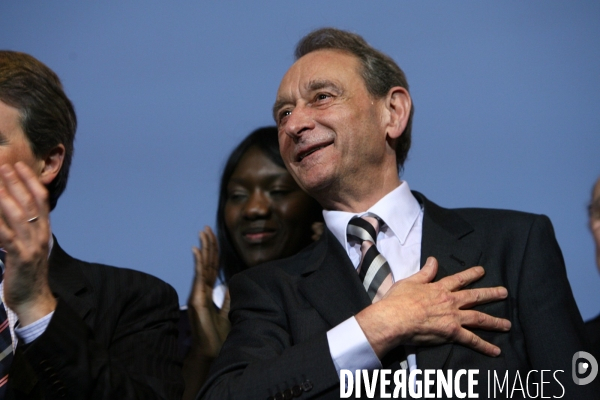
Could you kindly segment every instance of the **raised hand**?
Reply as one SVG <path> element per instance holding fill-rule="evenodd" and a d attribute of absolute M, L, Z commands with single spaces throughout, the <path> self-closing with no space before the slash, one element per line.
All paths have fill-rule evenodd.
<path fill-rule="evenodd" d="M 219 311 L 215 306 L 212 299 L 213 288 L 219 273 L 219 258 L 217 240 L 210 227 L 205 227 L 204 231 L 199 232 L 200 248 L 192 247 L 195 264 L 195 274 L 191 292 L 188 301 L 188 314 L 192 330 L 192 345 L 183 363 L 183 375 L 185 383 L 185 389 L 182 400 L 190 400 L 195 399 L 198 392 L 207 378 L 210 366 L 218 354 L 230 329 L 228 314 L 230 306 L 229 290 L 227 290 L 224 303 Z"/>
<path fill-rule="evenodd" d="M 473 267 L 442 279 L 433 283 L 439 265 L 434 257 L 429 257 L 421 270 L 412 276 L 395 283 L 380 301 L 371 305 L 356 315 L 356 319 L 379 358 L 398 345 L 431 345 L 450 342 L 459 343 L 490 356 L 500 355 L 500 348 L 482 339 L 467 328 L 475 328 L 499 331 L 508 331 L 511 326 L 510 321 L 470 309 L 477 305 L 505 299 L 508 293 L 504 287 L 469 289 L 462 288 L 479 279 L 484 275 L 484 269 L 479 266 Z"/>
<path fill-rule="evenodd" d="M 219 259 L 217 239 L 210 227 L 206 227 L 199 235 L 200 248 L 193 247 L 195 266 L 195 275 L 191 293 L 188 302 L 188 310 L 194 338 L 201 354 L 212 359 L 217 356 L 230 329 L 230 324 L 227 317 L 229 310 L 229 292 L 227 291 L 224 303 L 220 310 L 215 307 L 212 298 L 213 288 L 219 272 Z"/>
<path fill-rule="evenodd" d="M 53 311 L 56 307 L 56 301 L 51 292 L 48 282 L 48 257 L 50 232 L 46 189 L 27 165 L 18 161 L 14 166 L 7 164 L 0 166 L 0 232 L 0 245 L 6 252 L 4 282 L 4 299 L 8 307 L 16 313 L 22 326 L 28 325 Z"/>

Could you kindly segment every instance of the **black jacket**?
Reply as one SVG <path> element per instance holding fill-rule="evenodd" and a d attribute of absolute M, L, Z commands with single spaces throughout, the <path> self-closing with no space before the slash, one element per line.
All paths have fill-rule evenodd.
<path fill-rule="evenodd" d="M 505 286 L 510 294 L 506 300 L 475 307 L 491 315 L 510 319 L 512 327 L 509 333 L 475 331 L 484 339 L 499 346 L 503 353 L 495 359 L 460 345 L 450 344 L 417 348 L 417 368 L 422 369 L 479 369 L 477 390 L 480 398 L 488 398 L 488 371 L 493 382 L 494 372 L 502 381 L 507 371 L 509 386 L 513 387 L 518 371 L 524 385 L 529 370 L 563 370 L 555 374 L 561 385 L 548 372 L 544 376 L 544 396 L 561 395 L 564 389 L 564 399 L 598 399 L 600 378 L 588 386 L 576 386 L 571 377 L 571 363 L 574 352 L 586 349 L 582 321 L 568 282 L 563 259 L 548 217 L 512 211 L 481 209 L 443 209 L 416 192 L 416 197 L 424 206 L 421 266 L 428 256 L 436 256 L 440 266 L 436 280 L 476 265 L 483 265 L 487 274 L 470 287 Z M 329 330 L 371 304 L 346 253 L 333 234 L 326 230 L 319 241 L 292 257 L 250 269 L 234 277 L 230 282 L 232 330 L 211 371 L 211 376 L 198 397 L 205 399 L 250 399 L 285 398 L 292 393 L 302 399 L 315 398 L 334 399 L 340 396 L 339 379 L 330 355 L 326 334 Z M 495 398 L 508 397 L 509 393 L 500 394 L 497 389 Z M 519 398 L 523 392 L 516 390 L 511 398 Z M 532 373 L 530 385 L 541 375 Z M 384 368 L 394 367 L 384 358 Z M 461 379 L 463 393 L 467 381 Z"/>
<path fill-rule="evenodd" d="M 170 399 L 180 399 L 183 388 L 180 363 L 177 357 L 177 336 L 176 323 L 179 315 L 177 294 L 169 285 L 156 278 L 141 272 L 85 262 L 73 258 L 64 252 L 55 240 L 49 260 L 49 284 L 59 302 L 46 331 L 32 343 L 26 346 L 18 345 L 9 374 L 7 399 Z"/>

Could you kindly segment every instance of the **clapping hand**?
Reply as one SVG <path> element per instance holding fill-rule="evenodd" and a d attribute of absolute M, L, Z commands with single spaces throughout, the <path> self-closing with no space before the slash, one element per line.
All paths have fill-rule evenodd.
<path fill-rule="evenodd" d="M 209 358 L 215 358 L 218 354 L 230 329 L 228 315 L 230 302 L 229 291 L 226 292 L 225 300 L 220 310 L 214 306 L 212 298 L 213 288 L 219 273 L 219 256 L 216 236 L 208 226 L 199 234 L 200 248 L 194 247 L 193 251 L 195 263 L 195 275 L 191 293 L 188 302 L 188 308 L 195 344 L 202 355 Z"/>
<path fill-rule="evenodd" d="M 56 307 L 56 300 L 53 296 L 48 283 L 48 258 L 50 233 L 47 198 L 47 190 L 30 168 L 22 162 L 17 162 L 14 166 L 7 164 L 0 166 L 0 216 L 0 246 L 6 251 L 4 281 L 4 298 L 6 305 L 16 313 L 22 326 L 26 326 L 52 312 Z"/>

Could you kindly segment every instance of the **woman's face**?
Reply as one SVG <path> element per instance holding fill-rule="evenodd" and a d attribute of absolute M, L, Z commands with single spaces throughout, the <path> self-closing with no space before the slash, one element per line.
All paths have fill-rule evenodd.
<path fill-rule="evenodd" d="M 273 162 L 257 147 L 251 147 L 241 159 L 228 182 L 225 209 L 225 224 L 235 249 L 249 268 L 261 263 L 293 255 L 311 242 L 312 223 L 318 220 L 321 211 L 316 201 L 302 191 L 285 168 L 279 166 Z"/>

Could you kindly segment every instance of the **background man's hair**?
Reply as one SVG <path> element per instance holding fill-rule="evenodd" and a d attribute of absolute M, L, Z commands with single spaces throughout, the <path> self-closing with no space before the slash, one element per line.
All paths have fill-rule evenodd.
<path fill-rule="evenodd" d="M 370 46 L 362 37 L 356 34 L 333 28 L 321 28 L 310 33 L 301 39 L 296 47 L 295 54 L 296 60 L 311 52 L 326 49 L 345 51 L 357 57 L 362 67 L 360 73 L 370 94 L 378 99 L 385 96 L 392 87 L 399 86 L 409 90 L 408 83 L 404 73 L 392 58 Z M 411 133 L 414 108 L 411 104 L 410 115 L 405 130 L 396 142 L 396 155 L 399 173 L 401 171 L 408 154 L 411 144 Z"/>
<path fill-rule="evenodd" d="M 58 199 L 66 187 L 73 153 L 73 146 L 77 123 L 75 112 L 72 104 L 65 94 L 60 80 L 56 74 L 44 64 L 28 54 L 11 51 L 0 51 L 0 101 L 19 110 L 21 118 L 20 123 L 34 155 L 39 159 L 45 158 L 53 148 L 60 144 L 65 146 L 65 154 L 61 170 L 57 176 L 47 187 L 49 194 L 49 204 L 51 211 L 55 207 Z"/>

